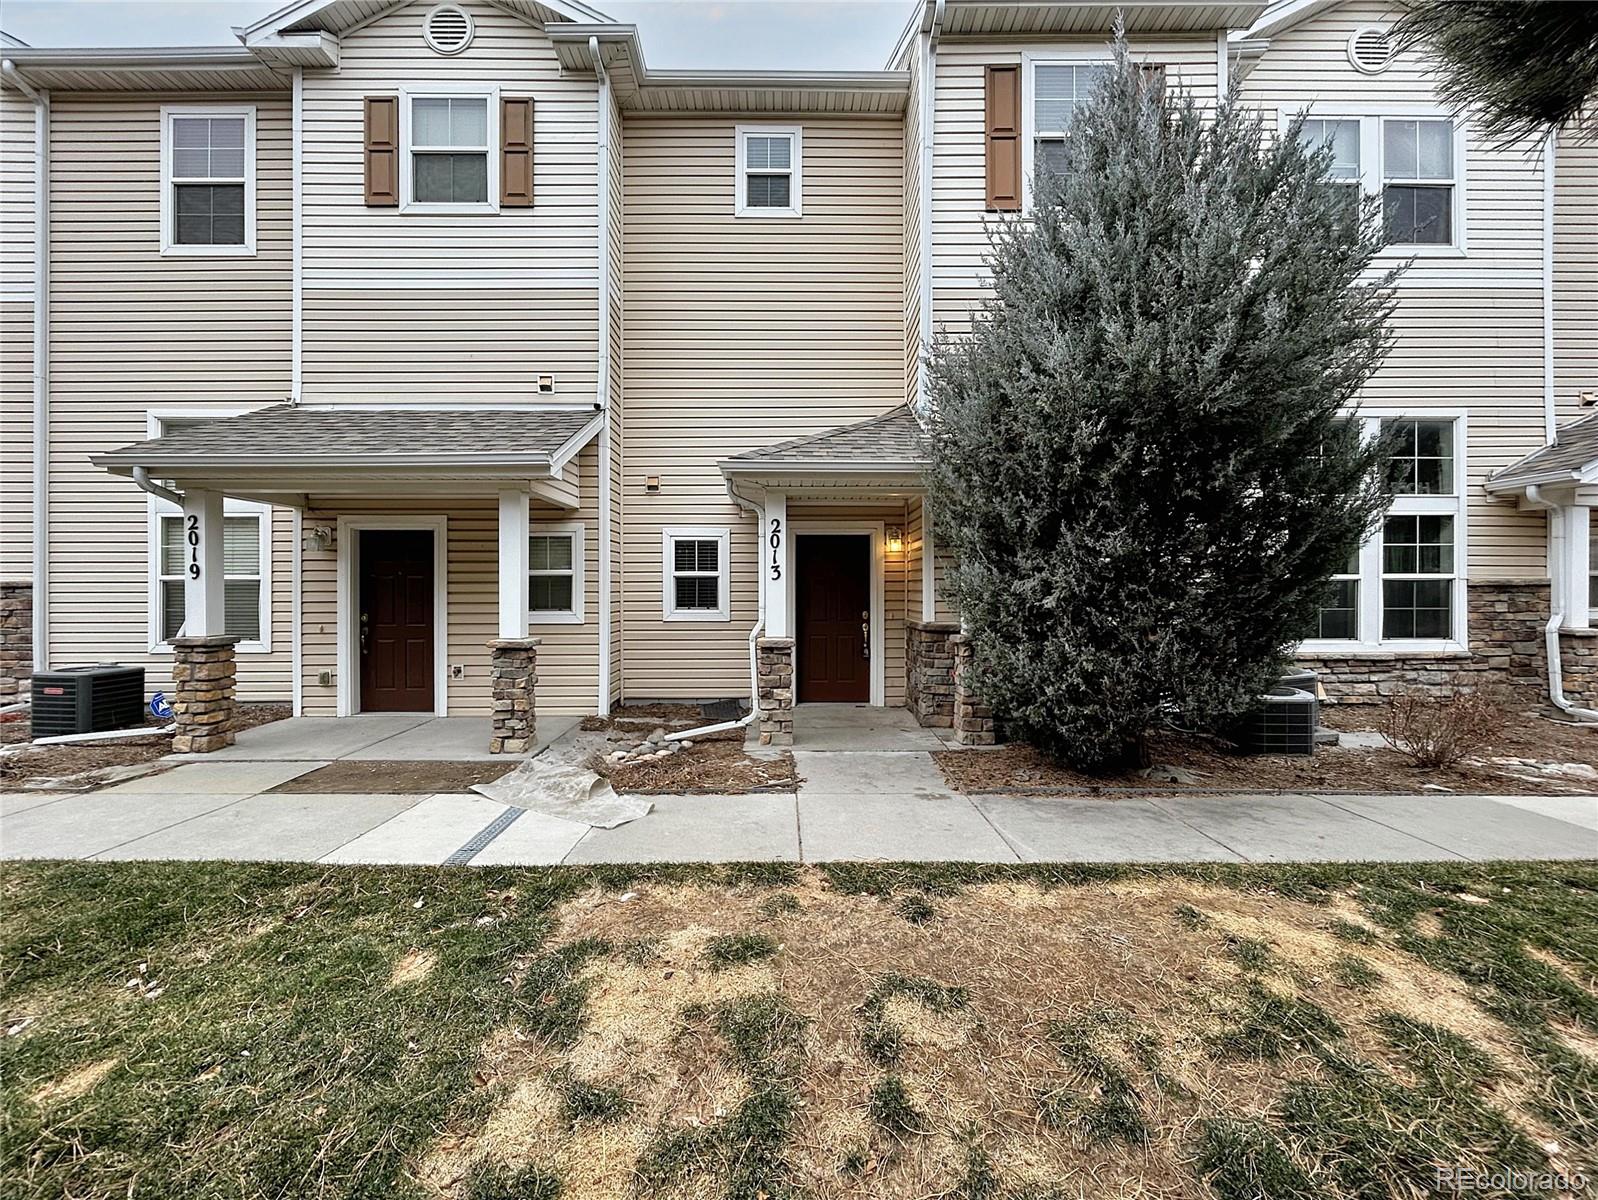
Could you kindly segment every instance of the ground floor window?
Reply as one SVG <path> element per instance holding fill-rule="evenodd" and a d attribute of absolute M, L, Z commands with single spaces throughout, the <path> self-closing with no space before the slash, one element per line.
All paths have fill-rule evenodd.
<path fill-rule="evenodd" d="M 223 521 L 224 633 L 240 638 L 240 651 L 265 651 L 269 646 L 270 611 L 269 578 L 270 509 L 264 506 L 228 500 Z M 151 599 L 152 649 L 166 649 L 174 637 L 181 636 L 185 615 L 187 548 L 181 511 L 175 506 L 159 501 L 153 517 L 152 554 L 154 568 Z"/>
<path fill-rule="evenodd" d="M 1436 649 L 1464 643 L 1464 554 L 1465 510 L 1462 480 L 1465 457 L 1463 416 L 1375 415 L 1362 413 L 1358 419 L 1366 437 L 1390 436 L 1394 445 L 1391 472 L 1392 503 L 1377 532 L 1330 582 L 1313 635 L 1304 649 L 1333 651 L 1366 647 Z"/>
<path fill-rule="evenodd" d="M 663 618 L 667 620 L 727 620 L 729 616 L 729 555 L 730 531 L 725 527 L 668 527 L 663 532 Z"/>
<path fill-rule="evenodd" d="M 529 553 L 528 621 L 534 624 L 582 623 L 584 616 L 584 583 L 585 527 L 579 522 L 535 524 L 531 526 Z"/>
<path fill-rule="evenodd" d="M 1591 618 L 1598 619 L 1598 516 L 1593 515 L 1595 510 L 1589 510 L 1588 518 L 1590 531 L 1589 536 L 1588 556 L 1589 574 L 1588 600 Z"/>

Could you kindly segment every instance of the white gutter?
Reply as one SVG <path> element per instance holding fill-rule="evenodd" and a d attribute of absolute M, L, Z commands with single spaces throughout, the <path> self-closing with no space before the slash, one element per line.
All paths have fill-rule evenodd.
<path fill-rule="evenodd" d="M 611 82 L 603 62 L 598 36 L 588 39 L 598 83 L 598 141 L 596 152 L 597 198 L 597 300 L 598 376 L 596 390 L 601 411 L 599 435 L 600 449 L 595 458 L 598 471 L 598 676 L 597 714 L 608 716 L 611 704 L 612 620 L 612 498 L 610 404 L 610 374 L 611 348 L 609 313 L 611 294 L 609 267 L 611 247 L 610 208 Z"/>
<path fill-rule="evenodd" d="M 290 404 L 299 405 L 302 398 L 303 353 L 302 212 L 303 152 L 303 68 L 295 66 L 293 77 L 292 104 L 292 258 L 291 315 L 292 327 Z"/>
<path fill-rule="evenodd" d="M 918 177 L 919 293 L 919 350 L 916 368 L 916 413 L 924 419 L 927 406 L 927 387 L 925 362 L 931 346 L 933 313 L 933 226 L 932 215 L 936 96 L 936 54 L 943 21 L 946 0 L 936 0 L 930 30 L 921 37 L 921 64 L 920 111 L 918 122 L 920 164 Z"/>
<path fill-rule="evenodd" d="M 35 88 L 25 80 L 9 58 L 0 63 L 0 71 L 33 102 L 35 111 L 34 249 L 32 330 L 33 530 L 31 575 L 32 637 L 32 669 L 35 673 L 49 669 L 48 639 L 49 617 L 49 450 L 50 436 L 49 373 L 49 234 L 50 230 L 49 153 L 50 98 L 48 90 Z"/>
<path fill-rule="evenodd" d="M 1559 633 L 1565 621 L 1565 593 L 1567 589 L 1563 566 L 1566 560 L 1566 535 L 1563 509 L 1543 497 L 1538 486 L 1534 484 L 1526 488 L 1527 503 L 1548 512 L 1549 552 L 1551 567 L 1551 615 L 1544 629 L 1545 649 L 1548 665 L 1549 697 L 1551 702 L 1564 713 L 1578 720 L 1598 722 L 1598 711 L 1578 707 L 1565 696 L 1562 683 L 1562 666 Z"/>
<path fill-rule="evenodd" d="M 1545 439 L 1550 445 L 1555 441 L 1557 433 L 1556 395 L 1554 373 L 1554 299 L 1553 290 L 1555 183 L 1557 128 L 1549 130 L 1545 143 L 1543 161 L 1544 184 L 1543 275 L 1543 329 L 1544 409 Z"/>

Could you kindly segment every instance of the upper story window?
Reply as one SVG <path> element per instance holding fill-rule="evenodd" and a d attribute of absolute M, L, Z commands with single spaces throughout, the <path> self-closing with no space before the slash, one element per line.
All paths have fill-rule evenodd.
<path fill-rule="evenodd" d="M 165 255 L 230 256 L 255 254 L 256 242 L 255 201 L 255 106 L 167 106 L 162 108 L 161 177 L 161 253 Z"/>
<path fill-rule="evenodd" d="M 1462 143 L 1461 132 L 1454 120 L 1431 116 L 1350 115 L 1316 117 L 1305 121 L 1301 136 L 1310 147 L 1331 146 L 1332 156 L 1331 176 L 1336 181 L 1360 185 L 1365 193 L 1382 197 L 1383 231 L 1390 245 L 1400 253 L 1455 252 L 1463 248 L 1463 181 L 1459 167 Z"/>
<path fill-rule="evenodd" d="M 735 215 L 742 217 L 798 217 L 802 215 L 802 130 L 797 127 L 762 126 L 738 126 L 736 130 L 737 148 Z"/>
<path fill-rule="evenodd" d="M 401 89 L 401 140 L 405 161 L 402 167 L 402 208 L 429 211 L 467 213 L 497 211 L 499 193 L 497 144 L 499 107 L 496 89 L 455 87 L 441 90 Z"/>
<path fill-rule="evenodd" d="M 1025 108 L 1025 116 L 1028 122 L 1029 177 L 1041 172 L 1056 172 L 1064 168 L 1067 140 L 1076 112 L 1088 99 L 1107 74 L 1110 64 L 1103 62 L 1062 62 L 1036 61 L 1031 64 L 1029 95 Z"/>

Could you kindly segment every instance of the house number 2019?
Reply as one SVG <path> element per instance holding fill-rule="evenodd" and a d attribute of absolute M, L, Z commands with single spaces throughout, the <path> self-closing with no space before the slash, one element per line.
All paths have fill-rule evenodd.
<path fill-rule="evenodd" d="M 770 570 L 772 580 L 780 580 L 782 576 L 781 555 L 782 531 L 780 518 L 772 518 L 770 535 L 768 540 L 771 548 Z"/>
<path fill-rule="evenodd" d="M 198 549 L 201 539 L 199 531 L 199 517 L 191 514 L 186 518 L 187 530 L 186 540 L 190 548 L 190 562 L 188 568 L 189 578 L 197 580 L 201 577 L 201 569 L 199 561 Z"/>

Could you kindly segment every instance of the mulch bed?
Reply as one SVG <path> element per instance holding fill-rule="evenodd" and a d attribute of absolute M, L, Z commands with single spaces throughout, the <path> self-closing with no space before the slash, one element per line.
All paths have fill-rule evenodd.
<path fill-rule="evenodd" d="M 633 764 L 614 764 L 602 760 L 593 764 L 593 768 L 608 779 L 617 792 L 647 794 L 739 794 L 756 792 L 795 791 L 798 780 L 792 755 L 785 751 L 770 757 L 751 757 L 743 748 L 742 731 L 735 731 L 737 738 L 699 741 L 690 749 L 662 759 L 649 759 Z"/>
<path fill-rule="evenodd" d="M 59 745 L 36 749 L 0 758 L 0 786 L 14 786 L 33 779 L 67 777 L 112 767 L 150 763 L 171 753 L 171 735 L 164 735 Z M 292 715 L 292 707 L 286 704 L 240 704 L 234 729 L 242 730 L 284 719 Z M 0 740 L 7 744 L 29 741 L 31 736 L 30 722 L 24 719 L 0 724 Z M 157 727 L 168 723 L 146 716 L 146 726 Z"/>
<path fill-rule="evenodd" d="M 1134 768 L 1094 775 L 1056 764 L 1031 746 L 1018 743 L 982 751 L 952 750 L 934 754 L 949 785 L 962 792 L 1067 792 L 1088 793 L 1133 789 L 1163 793 L 1219 791 L 1332 791 L 1381 794 L 1400 794 L 1442 789 L 1464 794 L 1585 794 L 1594 788 L 1574 778 L 1520 779 L 1495 766 L 1463 763 L 1433 770 L 1417 769 L 1406 755 L 1391 749 L 1319 748 L 1312 757 L 1239 755 L 1216 741 L 1168 732 L 1152 736 L 1151 763 L 1182 768 L 1199 776 L 1195 783 L 1172 783 L 1146 777 Z M 1573 727 L 1530 714 L 1520 717 L 1474 754 L 1472 758 L 1516 757 L 1555 762 L 1598 764 L 1598 729 Z M 1323 707 L 1323 723 L 1339 730 L 1376 729 L 1383 711 L 1376 705 L 1340 708 Z"/>
<path fill-rule="evenodd" d="M 300 794 L 404 794 L 466 793 L 475 784 L 492 782 L 513 770 L 517 764 L 476 761 L 367 761 L 339 760 L 271 788 L 269 792 Z"/>

